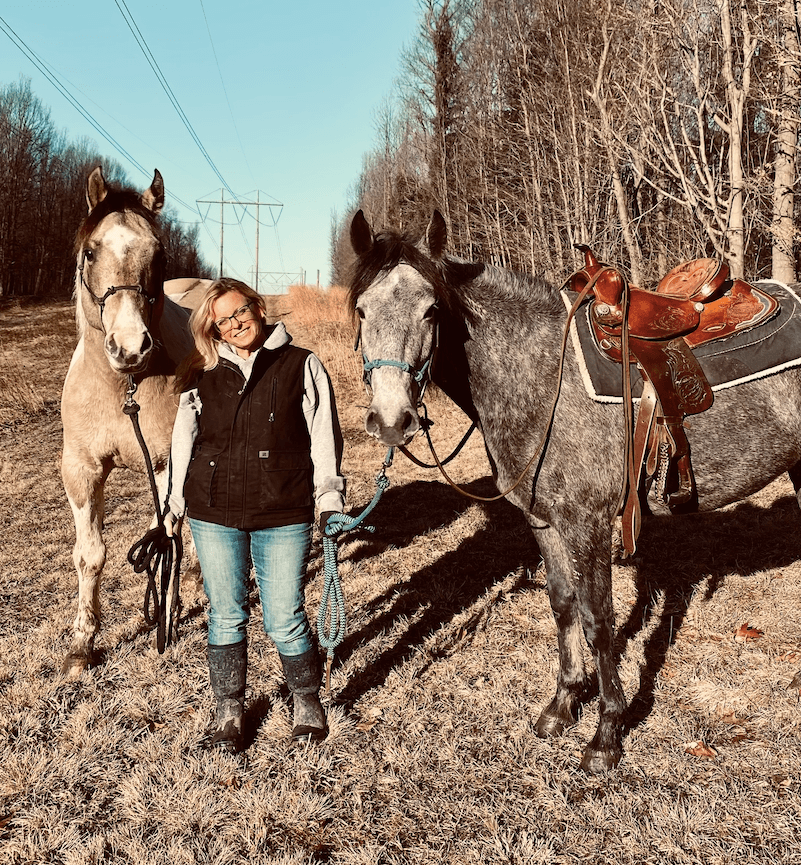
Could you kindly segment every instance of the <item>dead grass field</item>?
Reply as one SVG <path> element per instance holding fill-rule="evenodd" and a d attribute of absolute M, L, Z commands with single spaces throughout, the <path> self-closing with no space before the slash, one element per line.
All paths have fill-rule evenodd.
<path fill-rule="evenodd" d="M 205 667 L 205 599 L 194 580 L 185 581 L 180 641 L 159 656 L 142 620 L 143 586 L 124 558 L 150 519 L 146 479 L 131 472 L 114 472 L 107 488 L 106 565 L 98 662 L 75 684 L 58 676 L 75 612 L 76 589 L 71 557 L 73 526 L 59 478 L 59 396 L 75 337 L 69 302 L 0 307 L 0 596 L 0 863 L 258 864 L 263 865 L 398 865 L 430 863 L 789 863 L 801 862 L 801 704 L 790 682 L 801 665 L 801 521 L 789 481 L 782 479 L 747 501 L 705 518 L 648 522 L 635 564 L 615 564 L 614 589 L 623 681 L 632 705 L 623 763 L 605 777 L 589 778 L 578 770 L 580 755 L 598 720 L 594 702 L 576 727 L 557 740 L 540 741 L 532 724 L 553 693 L 557 664 L 555 633 L 539 560 L 519 513 L 504 501 L 484 506 L 471 502 L 399 455 L 389 474 L 393 484 L 374 513 L 375 534 L 357 534 L 341 544 L 341 573 L 348 606 L 348 632 L 334 671 L 329 709 L 331 736 L 317 747 L 289 743 L 290 718 L 276 652 L 259 631 L 256 597 L 250 639 L 247 752 L 237 756 L 210 754 L 200 747 L 211 703 Z M 352 511 L 368 503 L 384 451 L 361 431 L 362 394 L 349 323 L 333 303 L 339 293 L 299 289 L 274 301 L 298 343 L 315 349 L 333 374 L 346 439 L 345 468 Z M 483 495 L 493 491 L 481 443 L 475 438 L 453 465 L 456 478 Z M 468 423 L 441 395 L 428 401 L 442 451 L 459 439 Z M 322 584 L 320 551 L 316 546 L 306 594 L 313 621 Z M 746 622 L 764 634 L 756 640 L 737 640 L 734 633 Z M 711 757 L 697 756 L 700 741 L 709 746 Z"/>

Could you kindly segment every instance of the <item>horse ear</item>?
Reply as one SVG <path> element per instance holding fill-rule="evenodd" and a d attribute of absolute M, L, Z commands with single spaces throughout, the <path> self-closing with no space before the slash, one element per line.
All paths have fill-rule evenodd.
<path fill-rule="evenodd" d="M 148 209 L 157 214 L 161 212 L 165 202 L 165 193 L 163 179 L 158 169 L 155 169 L 154 178 L 150 188 L 143 193 L 141 197 L 142 204 Z"/>
<path fill-rule="evenodd" d="M 361 256 L 370 251 L 373 245 L 373 235 L 369 224 L 366 219 L 362 210 L 360 208 L 353 218 L 350 230 L 350 238 L 352 247 L 357 256 Z"/>
<path fill-rule="evenodd" d="M 99 164 L 90 174 L 87 180 L 86 197 L 89 213 L 106 197 L 108 191 L 108 187 L 102 173 L 102 168 Z"/>
<path fill-rule="evenodd" d="M 434 210 L 430 221 L 427 227 L 424 240 L 429 252 L 433 258 L 437 259 L 441 257 L 445 249 L 447 238 L 447 226 L 443 217 L 438 210 Z"/>

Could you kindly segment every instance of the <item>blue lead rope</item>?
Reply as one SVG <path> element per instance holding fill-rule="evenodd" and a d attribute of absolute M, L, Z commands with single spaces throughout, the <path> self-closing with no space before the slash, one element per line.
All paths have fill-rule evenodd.
<path fill-rule="evenodd" d="M 325 581 L 318 611 L 317 623 L 318 639 L 321 646 L 327 650 L 326 677 L 326 693 L 330 695 L 330 674 L 335 650 L 343 641 L 346 630 L 345 603 L 338 572 L 338 546 L 337 541 L 339 536 L 358 527 L 373 510 L 384 492 L 391 485 L 385 471 L 392 465 L 394 447 L 389 447 L 380 472 L 375 479 L 377 489 L 371 501 L 360 515 L 352 517 L 342 513 L 335 513 L 330 516 L 325 527 L 323 539 Z M 364 530 L 372 532 L 376 530 L 371 526 L 363 526 Z"/>

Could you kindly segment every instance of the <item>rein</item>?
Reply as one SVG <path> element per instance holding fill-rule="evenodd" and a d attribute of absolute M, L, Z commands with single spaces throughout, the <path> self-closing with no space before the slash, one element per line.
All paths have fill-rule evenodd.
<path fill-rule="evenodd" d="M 161 655 L 177 634 L 177 627 L 180 615 L 180 597 L 179 592 L 180 570 L 183 548 L 180 535 L 167 536 L 163 521 L 163 516 L 151 459 L 139 424 L 138 415 L 140 407 L 134 398 L 137 387 L 132 375 L 128 375 L 128 386 L 122 411 L 131 418 L 136 437 L 142 450 L 159 525 L 149 531 L 130 548 L 127 559 L 137 573 L 147 573 L 147 585 L 143 608 L 145 622 L 150 626 L 157 625 L 157 649 Z M 167 598 L 172 584 L 169 622 L 167 618 Z"/>

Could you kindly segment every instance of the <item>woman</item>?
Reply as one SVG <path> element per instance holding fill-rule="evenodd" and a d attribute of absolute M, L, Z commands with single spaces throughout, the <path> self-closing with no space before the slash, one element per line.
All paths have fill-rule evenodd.
<path fill-rule="evenodd" d="M 277 646 L 294 706 L 293 737 L 320 739 L 326 735 L 326 718 L 318 697 L 321 675 L 318 651 L 314 645 L 304 607 L 303 583 L 308 559 L 315 500 L 322 529 L 331 513 L 343 510 L 345 483 L 340 470 L 342 439 L 329 378 L 319 359 L 312 352 L 293 346 L 283 323 L 267 325 L 265 299 L 239 280 L 223 278 L 213 283 L 189 320 L 196 346 L 175 382 L 181 397 L 171 443 L 172 485 L 166 524 L 169 534 L 187 512 L 209 600 L 208 662 L 211 685 L 217 701 L 210 743 L 234 752 L 242 747 L 242 724 L 247 662 L 246 632 L 249 616 L 247 582 L 253 563 L 261 599 L 264 629 Z"/>

